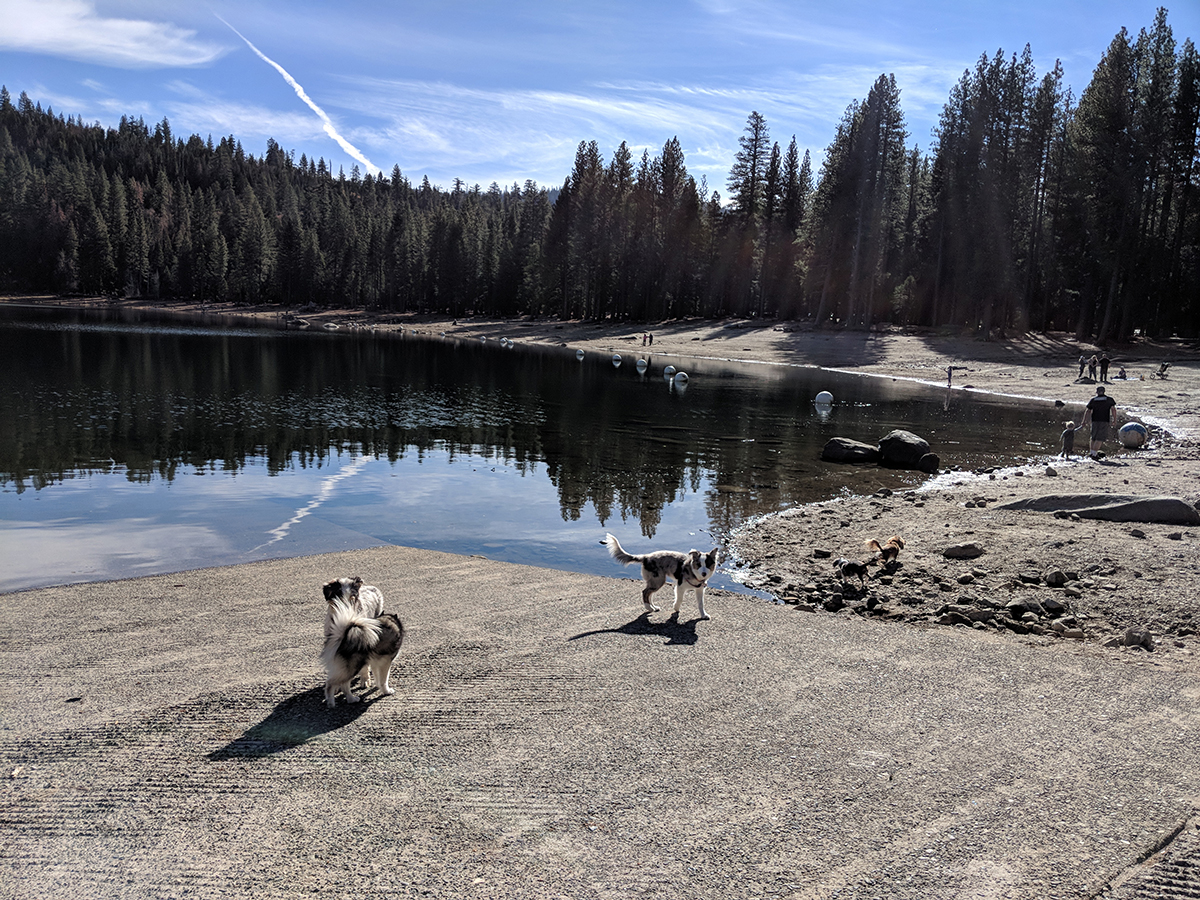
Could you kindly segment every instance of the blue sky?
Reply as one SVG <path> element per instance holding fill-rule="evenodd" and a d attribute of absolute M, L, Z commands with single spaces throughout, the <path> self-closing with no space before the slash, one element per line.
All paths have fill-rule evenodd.
<path fill-rule="evenodd" d="M 724 194 L 730 167 L 750 111 L 765 115 L 772 139 L 785 146 L 793 135 L 818 164 L 848 103 L 864 97 L 879 74 L 895 74 L 912 144 L 926 148 L 950 88 L 982 53 L 1019 52 L 1029 42 L 1039 76 L 1060 60 L 1077 97 L 1113 36 L 1124 25 L 1133 34 L 1152 25 L 1158 2 L 1099 0 L 840 0 L 647 0 L 635 1 L 512 0 L 506 2 L 343 0 L 336 4 L 311 0 L 0 0 L 0 83 L 58 112 L 113 126 L 125 114 L 153 124 L 168 117 L 175 135 L 234 135 L 249 153 L 261 155 L 270 136 L 284 148 L 346 168 L 390 170 L 398 164 L 409 179 L 449 187 L 456 177 L 471 185 L 525 183 L 557 187 L 570 172 L 578 142 L 596 140 L 607 160 L 621 141 L 656 154 L 671 137 L 679 137 L 690 172 Z M 1176 41 L 1200 40 L 1200 1 L 1166 3 Z"/>

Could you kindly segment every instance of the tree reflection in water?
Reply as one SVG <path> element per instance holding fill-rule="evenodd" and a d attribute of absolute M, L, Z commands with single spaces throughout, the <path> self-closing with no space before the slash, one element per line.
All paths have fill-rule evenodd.
<path fill-rule="evenodd" d="M 39 494 L 93 474 L 120 472 L 129 484 L 173 483 L 183 474 L 206 473 L 214 490 L 239 501 L 227 485 L 250 467 L 263 467 L 272 476 L 310 473 L 318 481 L 346 456 L 385 460 L 403 477 L 392 489 L 427 493 L 418 528 L 465 498 L 437 496 L 437 487 L 472 494 L 486 475 L 438 479 L 432 466 L 472 460 L 513 472 L 496 542 L 519 541 L 525 527 L 542 534 L 555 531 L 551 521 L 518 524 L 525 479 L 548 478 L 557 497 L 559 526 L 634 522 L 644 540 L 687 539 L 659 533 L 665 510 L 690 498 L 701 501 L 705 520 L 686 529 L 720 537 L 748 518 L 848 491 L 859 493 L 918 484 L 917 474 L 821 463 L 822 444 L 835 435 L 873 442 L 895 427 L 925 435 L 946 464 L 994 464 L 1029 452 L 1053 452 L 1056 413 L 1050 404 L 1017 404 L 980 398 L 946 402 L 944 389 L 812 369 L 687 360 L 687 390 L 662 377 L 664 366 L 681 360 L 650 357 L 647 368 L 612 365 L 611 354 L 589 354 L 579 361 L 572 350 L 391 334 L 273 331 L 141 319 L 127 312 L 92 312 L 0 309 L 0 346 L 9 362 L 0 378 L 0 519 L 20 521 L 16 500 L 31 490 Z M 551 564 L 560 551 L 548 545 L 526 560 Z M 836 397 L 832 410 L 815 407 L 811 399 L 823 389 Z M 379 538 L 420 545 L 411 535 L 389 533 Z M 89 501 L 83 499 L 72 515 L 88 518 Z M 474 515 L 486 532 L 487 509 Z"/>

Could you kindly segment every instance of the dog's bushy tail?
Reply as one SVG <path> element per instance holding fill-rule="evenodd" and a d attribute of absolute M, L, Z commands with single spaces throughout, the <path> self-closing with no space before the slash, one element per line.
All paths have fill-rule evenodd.
<path fill-rule="evenodd" d="M 609 552 L 613 559 L 622 564 L 627 565 L 641 561 L 641 557 L 627 553 L 621 546 L 617 538 L 610 533 L 606 533 L 605 539 L 602 543 L 607 545 Z"/>
<path fill-rule="evenodd" d="M 371 650 L 381 641 L 381 627 L 378 620 L 369 616 L 346 601 L 339 599 L 334 602 L 330 636 L 321 652 L 321 660 L 328 668 L 335 658 L 348 652 L 362 652 Z"/>

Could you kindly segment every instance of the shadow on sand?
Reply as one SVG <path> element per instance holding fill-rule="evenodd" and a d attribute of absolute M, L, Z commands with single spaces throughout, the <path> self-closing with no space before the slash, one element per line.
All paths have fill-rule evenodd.
<path fill-rule="evenodd" d="M 360 717 L 377 697 L 350 704 L 340 701 L 335 708 L 325 707 L 323 687 L 316 687 L 285 699 L 279 703 L 263 721 L 253 726 L 240 737 L 207 755 L 213 761 L 241 758 L 261 757 L 287 750 L 305 743 L 312 738 L 344 727 Z"/>
<path fill-rule="evenodd" d="M 680 623 L 678 613 L 672 612 L 668 619 L 660 623 L 650 621 L 648 613 L 643 613 L 633 620 L 617 628 L 609 629 L 599 629 L 582 633 L 571 637 L 570 641 L 601 634 L 620 634 L 634 636 L 660 636 L 666 638 L 665 645 L 694 645 L 698 639 L 695 625 L 702 620 L 697 618 L 684 623 Z"/>

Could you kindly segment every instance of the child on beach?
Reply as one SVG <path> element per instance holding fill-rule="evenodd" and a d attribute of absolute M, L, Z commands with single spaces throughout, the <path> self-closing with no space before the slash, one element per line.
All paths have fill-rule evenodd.
<path fill-rule="evenodd" d="M 1064 429 L 1061 435 L 1061 445 L 1060 456 L 1069 459 L 1072 455 L 1074 451 L 1074 439 L 1077 429 L 1074 422 L 1068 421 L 1064 423 Z"/>

